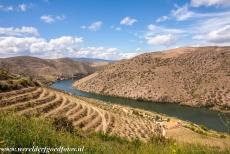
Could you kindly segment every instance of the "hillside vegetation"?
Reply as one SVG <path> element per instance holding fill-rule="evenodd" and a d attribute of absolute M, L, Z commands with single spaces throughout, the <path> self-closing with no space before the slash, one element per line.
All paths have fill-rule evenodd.
<path fill-rule="evenodd" d="M 129 60 L 124 60 L 110 65 L 106 68 L 76 82 L 75 87 L 81 90 L 105 95 L 109 95 L 130 98 L 140 100 L 145 100 L 157 102 L 173 102 L 196 107 L 204 106 L 228 112 L 230 108 L 230 47 L 202 47 L 198 48 L 182 48 L 174 49 L 162 52 L 155 52 L 143 54 L 135 57 Z"/>
<path fill-rule="evenodd" d="M 33 78 L 42 82 L 45 83 L 54 81 L 58 79 L 70 78 L 74 76 L 79 77 L 89 74 L 93 73 L 96 69 L 98 67 L 91 66 L 91 64 L 87 62 L 85 62 L 75 61 L 69 58 L 51 59 L 42 59 L 34 57 L 24 56 L 18 56 L 20 57 L 2 58 L 0 60 L 0 67 L 13 73 Z"/>
<path fill-rule="evenodd" d="M 50 148 L 56 148 L 61 147 L 68 148 L 81 148 L 82 152 L 74 152 L 77 153 L 88 153 L 99 154 L 103 153 L 116 154 L 132 154 L 130 153 L 150 154 L 159 153 L 157 154 L 174 153 L 192 153 L 190 154 L 202 153 L 206 154 L 229 153 L 229 150 L 218 151 L 220 150 L 215 148 L 210 148 L 198 145 L 183 144 L 176 142 L 172 140 L 161 140 L 156 138 L 152 138 L 149 142 L 145 143 L 138 140 L 131 141 L 115 136 L 109 136 L 106 134 L 96 133 L 98 134 L 83 134 L 78 131 L 70 132 L 65 130 L 66 126 L 62 125 L 61 129 L 57 129 L 57 125 L 55 125 L 55 121 L 51 120 L 46 120 L 42 118 L 18 116 L 13 113 L 3 114 L 5 113 L 0 113 L 0 148 L 10 147 L 21 148 L 23 147 L 32 148 L 33 146 L 43 148 L 45 147 Z M 58 153 L 56 152 L 49 152 L 52 153 Z M 75 153 L 73 152 L 67 152 L 70 153 Z"/>

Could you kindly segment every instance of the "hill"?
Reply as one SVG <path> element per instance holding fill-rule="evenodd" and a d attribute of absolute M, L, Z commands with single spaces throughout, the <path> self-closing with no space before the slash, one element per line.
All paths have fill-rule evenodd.
<path fill-rule="evenodd" d="M 17 75 L 12 74 L 5 70 L 0 68 L 0 92 L 4 92 L 14 90 L 18 90 L 24 88 L 31 87 L 35 87 L 40 85 L 41 84 L 36 81 L 34 81 L 28 78 Z M 1 101 L 1 96 L 0 99 Z"/>
<path fill-rule="evenodd" d="M 93 73 L 96 69 L 95 67 L 90 66 L 90 64 L 86 62 L 83 62 L 75 61 L 69 58 L 51 59 L 42 59 L 34 57 L 24 56 L 20 56 L 18 57 L 4 58 L 0 59 L 0 68 L 3 68 L 13 73 L 30 77 L 34 79 L 36 79 L 44 83 L 55 81 L 56 79 L 69 78 L 75 76 L 80 76 L 89 74 Z"/>
<path fill-rule="evenodd" d="M 220 110 L 225 110 L 229 111 L 230 107 L 230 47 L 203 47 L 195 48 L 190 47 L 186 48 L 182 48 L 174 49 L 162 52 L 155 52 L 143 54 L 135 57 L 129 60 L 124 60 L 110 65 L 106 68 L 76 82 L 75 87 L 81 90 L 105 95 L 109 95 L 129 98 L 139 100 L 145 100 L 157 102 L 172 102 L 197 107 L 205 106 Z"/>

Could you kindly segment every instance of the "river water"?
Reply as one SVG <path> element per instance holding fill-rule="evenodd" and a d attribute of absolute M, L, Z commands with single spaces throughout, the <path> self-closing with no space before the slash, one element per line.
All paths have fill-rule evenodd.
<path fill-rule="evenodd" d="M 130 100 L 130 99 L 99 95 L 85 92 L 76 89 L 72 87 L 72 84 L 77 80 L 75 80 L 69 79 L 71 80 L 66 80 L 58 81 L 52 84 L 50 87 L 57 89 L 63 90 L 74 95 L 87 97 L 105 101 L 109 103 L 125 105 L 136 108 L 138 108 L 142 109 L 159 113 L 162 113 L 166 115 L 176 117 L 180 119 L 193 122 L 197 124 L 206 126 L 207 128 L 219 131 L 226 132 L 228 131 L 227 127 L 224 124 L 220 118 L 220 113 L 216 111 L 212 111 L 205 108 L 195 108 L 186 106 L 182 106 L 177 104 L 167 103 L 157 103 L 142 101 Z M 230 115 L 225 115 L 225 119 L 227 117 L 229 121 L 230 119 Z"/>

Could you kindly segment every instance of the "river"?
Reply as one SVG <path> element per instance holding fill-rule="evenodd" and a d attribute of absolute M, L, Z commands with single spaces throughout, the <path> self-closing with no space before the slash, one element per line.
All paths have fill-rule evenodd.
<path fill-rule="evenodd" d="M 136 108 L 138 108 L 146 110 L 164 114 L 169 116 L 176 117 L 180 119 L 190 121 L 197 124 L 206 126 L 207 128 L 223 132 L 227 132 L 228 130 L 220 118 L 219 112 L 206 109 L 207 108 L 195 108 L 186 106 L 182 106 L 177 104 L 167 103 L 156 103 L 143 101 L 139 101 L 122 98 L 107 96 L 103 96 L 85 92 L 83 92 L 72 87 L 72 84 L 77 80 L 73 80 L 69 79 L 71 80 L 66 80 L 58 81 L 49 86 L 56 89 L 58 89 L 63 90 L 74 95 L 87 97 L 105 101 L 109 103 L 125 105 Z M 230 114 L 226 117 L 230 120 Z"/>

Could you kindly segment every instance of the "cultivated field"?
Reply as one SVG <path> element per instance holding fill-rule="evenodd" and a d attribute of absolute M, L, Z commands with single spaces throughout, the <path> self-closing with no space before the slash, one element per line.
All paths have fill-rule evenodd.
<path fill-rule="evenodd" d="M 0 93 L 0 112 L 5 111 L 15 111 L 19 115 L 24 115 L 28 116 L 32 115 L 45 118 L 66 117 L 73 125 L 77 129 L 81 129 L 84 133 L 101 132 L 111 135 L 116 135 L 127 138 L 131 140 L 137 138 L 145 142 L 155 135 L 156 121 L 160 117 L 165 124 L 166 136 L 174 139 L 188 143 L 193 143 L 211 146 L 213 147 L 228 148 L 230 147 L 229 137 L 225 134 L 220 137 L 220 134 L 209 131 L 201 134 L 191 130 L 189 124 L 174 118 L 168 119 L 168 117 L 140 110 L 122 106 L 105 103 L 91 99 L 75 97 L 65 93 L 48 88 L 42 87 L 30 87 L 3 93 Z M 200 128 L 194 125 L 193 130 L 197 130 Z"/>
<path fill-rule="evenodd" d="M 130 119 L 123 117 L 117 118 L 116 123 L 115 120 L 116 115 L 107 111 L 94 106 L 84 101 L 71 96 L 67 94 L 46 88 L 38 88 L 32 87 L 0 94 L 1 103 L 0 106 L 0 111 L 16 111 L 17 114 L 22 115 L 32 115 L 46 117 L 51 117 L 53 118 L 62 116 L 68 118 L 73 124 L 74 128 L 80 128 L 84 131 L 89 132 L 98 132 L 100 131 L 105 133 L 116 134 L 130 138 L 135 138 L 137 137 L 144 140 L 148 138 L 153 134 L 154 130 L 154 122 L 149 120 L 134 119 Z M 116 126 L 116 129 L 113 128 Z M 130 125 L 128 124 L 133 123 Z"/>

